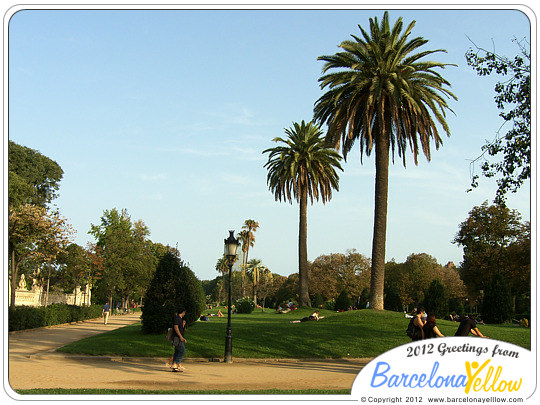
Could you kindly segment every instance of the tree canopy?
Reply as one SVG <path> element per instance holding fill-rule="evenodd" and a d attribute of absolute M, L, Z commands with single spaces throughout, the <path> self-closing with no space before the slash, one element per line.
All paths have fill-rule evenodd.
<path fill-rule="evenodd" d="M 469 213 L 468 218 L 459 225 L 459 230 L 453 242 L 463 247 L 464 253 L 460 271 L 461 277 L 471 292 L 477 294 L 486 289 L 495 274 L 502 274 L 511 287 L 514 296 L 530 291 L 530 255 L 531 249 L 530 222 L 522 221 L 519 212 L 498 204 L 488 205 L 487 201 L 481 205 L 473 208 Z"/>
<path fill-rule="evenodd" d="M 504 125 L 509 124 L 511 128 L 503 135 L 500 129 L 497 133 L 494 140 L 486 143 L 482 148 L 482 154 L 472 162 L 473 170 L 476 162 L 480 161 L 482 173 L 487 178 L 498 177 L 497 182 L 498 187 L 494 201 L 502 205 L 505 201 L 505 195 L 509 192 L 516 192 L 526 180 L 530 179 L 531 135 L 531 59 L 530 44 L 515 40 L 519 49 L 518 53 L 513 59 L 479 47 L 469 49 L 466 54 L 467 63 L 481 76 L 496 74 L 504 78 L 495 85 L 495 101 Z M 472 188 L 478 187 L 479 174 L 474 174 L 472 180 Z"/>
<path fill-rule="evenodd" d="M 151 243 L 147 238 L 149 231 L 144 222 L 140 220 L 133 222 L 125 209 L 120 211 L 114 208 L 104 212 L 99 225 L 92 224 L 89 233 L 95 237 L 97 246 L 102 247 L 104 262 L 104 269 L 103 276 L 100 281 L 100 287 L 104 289 L 109 297 L 117 293 L 123 298 L 124 302 L 135 294 L 142 296 L 149 284 L 157 262 Z M 168 254 L 162 252 L 163 249 L 157 249 L 158 254 Z"/>
<path fill-rule="evenodd" d="M 63 171 L 59 165 L 54 161 L 37 151 L 27 147 L 19 145 L 12 141 L 9 141 L 8 163 L 9 165 L 9 187 L 8 198 L 10 206 L 18 206 L 24 204 L 30 204 L 43 207 L 57 197 L 57 192 L 59 188 L 59 183 L 63 175 Z"/>

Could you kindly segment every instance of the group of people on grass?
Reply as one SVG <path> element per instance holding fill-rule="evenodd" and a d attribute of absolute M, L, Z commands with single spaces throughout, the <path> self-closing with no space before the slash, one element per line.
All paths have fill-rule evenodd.
<path fill-rule="evenodd" d="M 172 344 L 174 348 L 174 354 L 166 361 L 166 366 L 171 368 L 172 372 L 182 372 L 186 369 L 182 366 L 182 361 L 185 355 L 185 344 L 187 341 L 184 336 L 186 325 L 185 316 L 187 311 L 183 308 L 179 308 L 175 314 L 172 321 L 173 327 L 173 333 Z M 414 330 L 414 332 L 411 337 L 413 341 L 438 337 L 444 337 L 437 326 L 436 316 L 433 313 L 426 316 L 426 312 L 424 308 L 420 307 L 415 310 L 410 320 L 410 324 Z M 461 318 L 457 331 L 454 336 L 467 336 L 471 333 L 476 336 L 485 338 L 478 328 L 473 315 L 470 314 Z M 310 321 L 317 321 L 325 317 L 319 315 L 319 310 L 315 310 L 312 314 L 299 320 L 290 321 L 290 323 L 298 323 Z"/>
<path fill-rule="evenodd" d="M 410 321 L 410 326 L 412 327 L 413 331 L 411 338 L 414 341 L 439 337 L 445 337 L 440 331 L 437 325 L 436 314 L 431 314 L 427 315 L 425 310 L 422 306 L 414 310 L 414 312 Z M 460 322 L 457 330 L 454 336 L 468 336 L 471 332 L 474 336 L 486 338 L 479 330 L 475 318 L 472 314 L 468 314 L 468 315 L 460 317 Z"/>

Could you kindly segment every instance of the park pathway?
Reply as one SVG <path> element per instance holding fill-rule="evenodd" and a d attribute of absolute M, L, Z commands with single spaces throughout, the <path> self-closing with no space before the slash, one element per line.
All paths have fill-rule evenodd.
<path fill-rule="evenodd" d="M 56 353 L 56 349 L 69 343 L 87 337 L 125 326 L 139 321 L 139 314 L 112 316 L 106 326 L 100 319 L 78 323 L 18 332 L 9 334 L 9 388 L 13 390 L 39 388 L 135 389 L 154 390 L 240 390 L 279 389 L 350 389 L 358 373 L 370 359 L 338 360 L 269 360 L 235 359 L 232 364 L 213 362 L 203 359 L 185 359 L 184 364 L 186 371 L 182 373 L 173 373 L 163 365 L 166 359 L 105 357 L 71 355 Z"/>

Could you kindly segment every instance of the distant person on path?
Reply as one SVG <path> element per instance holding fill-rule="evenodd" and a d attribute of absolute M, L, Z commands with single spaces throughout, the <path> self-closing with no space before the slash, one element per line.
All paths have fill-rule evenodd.
<path fill-rule="evenodd" d="M 184 319 L 186 312 L 184 308 L 179 308 L 178 312 L 174 316 L 173 321 L 173 325 L 174 335 L 172 343 L 174 347 L 174 351 L 171 368 L 173 372 L 179 372 L 185 370 L 181 363 L 185 355 L 185 347 L 184 343 L 187 342 L 184 336 L 186 322 Z"/>
<path fill-rule="evenodd" d="M 444 337 L 444 336 L 439 330 L 436 324 L 436 315 L 434 314 L 430 314 L 427 318 L 426 322 L 423 327 L 424 337 L 424 339 L 428 339 L 438 337 Z"/>
<path fill-rule="evenodd" d="M 106 303 L 102 308 L 102 316 L 104 319 L 104 324 L 106 325 L 108 322 L 108 318 L 110 314 L 110 310 L 111 310 L 110 306 L 108 302 L 106 302 Z"/>
<path fill-rule="evenodd" d="M 477 324 L 473 315 L 469 314 L 468 316 L 462 318 L 462 319 L 454 336 L 467 336 L 471 333 L 476 336 L 484 338 L 488 337 L 482 334 L 477 327 Z"/>

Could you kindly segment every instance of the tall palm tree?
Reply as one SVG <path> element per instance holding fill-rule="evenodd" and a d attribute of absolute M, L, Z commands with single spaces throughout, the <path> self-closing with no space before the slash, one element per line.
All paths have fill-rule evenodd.
<path fill-rule="evenodd" d="M 401 18 L 390 28 L 388 12 L 385 12 L 380 25 L 377 19 L 370 19 L 370 33 L 359 26 L 363 39 L 351 34 L 353 40 L 345 41 L 339 46 L 344 50 L 330 56 L 322 56 L 317 59 L 324 61 L 323 74 L 319 79 L 322 88 L 328 87 L 328 91 L 315 102 L 314 119 L 319 123 L 328 125 L 327 142 L 337 149 L 341 148 L 345 160 L 356 139 L 360 141 L 361 156 L 370 155 L 374 146 L 376 170 L 374 226 L 372 252 L 372 269 L 370 307 L 383 310 L 384 276 L 387 210 L 389 156 L 391 147 L 393 161 L 395 148 L 405 164 L 405 152 L 409 143 L 416 165 L 420 145 L 428 161 L 430 160 L 430 142 L 432 138 L 437 149 L 442 143 L 435 121 L 450 135 L 444 110 L 452 111 L 445 102 L 447 98 L 457 99 L 445 86 L 451 86 L 435 69 L 443 69 L 450 64 L 420 60 L 425 57 L 444 50 L 426 50 L 414 52 L 428 41 L 420 37 L 408 38 L 414 26 L 414 20 L 402 34 L 403 23 Z"/>
<path fill-rule="evenodd" d="M 219 296 L 219 300 L 221 304 L 222 291 L 225 285 L 227 285 L 226 280 L 226 274 L 228 273 L 229 269 L 229 263 L 228 259 L 224 254 L 217 262 L 215 267 L 218 272 L 222 274 L 222 281 L 220 285 Z"/>
<path fill-rule="evenodd" d="M 260 281 L 262 276 L 268 269 L 263 265 L 261 260 L 257 259 L 251 259 L 248 263 L 247 267 L 248 269 L 248 273 L 252 281 L 253 287 L 253 300 L 257 306 L 257 299 Z"/>
<path fill-rule="evenodd" d="M 239 234 L 242 245 L 243 258 L 242 267 L 242 277 L 241 281 L 242 297 L 246 296 L 245 295 L 246 277 L 246 272 L 248 260 L 249 248 L 254 246 L 255 240 L 254 232 L 259 228 L 259 223 L 251 219 L 246 219 L 242 227 L 242 230 Z"/>
<path fill-rule="evenodd" d="M 335 150 L 327 148 L 324 143 L 323 133 L 319 127 L 311 122 L 306 124 L 303 120 L 301 124 L 293 123 L 293 127 L 284 130 L 288 138 L 284 139 L 278 137 L 273 140 L 284 144 L 266 150 L 262 153 L 269 153 L 268 160 L 265 166 L 268 170 L 267 181 L 269 188 L 274 194 L 276 200 L 298 201 L 300 206 L 299 229 L 299 259 L 300 305 L 310 305 L 308 285 L 307 236 L 307 210 L 308 196 L 312 204 L 321 197 L 323 204 L 332 198 L 332 189 L 339 190 L 339 177 L 335 169 L 343 170 L 340 164 L 341 157 Z"/>

